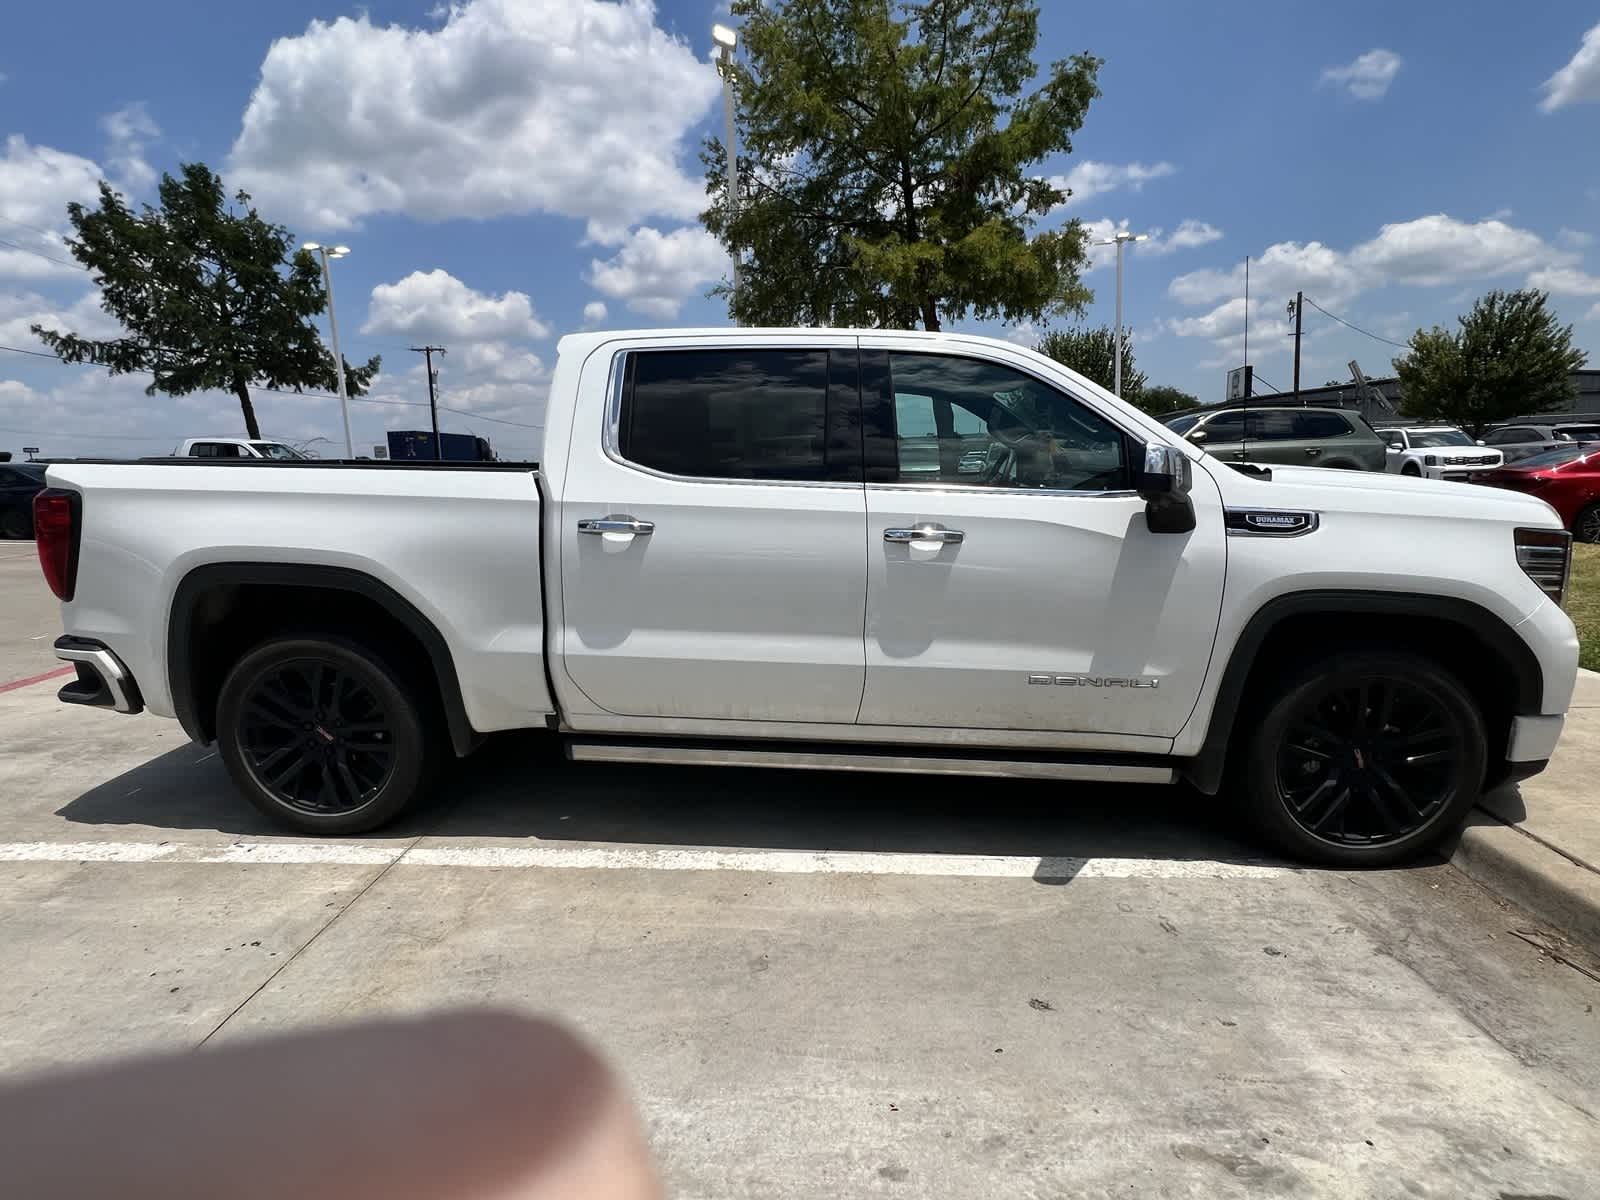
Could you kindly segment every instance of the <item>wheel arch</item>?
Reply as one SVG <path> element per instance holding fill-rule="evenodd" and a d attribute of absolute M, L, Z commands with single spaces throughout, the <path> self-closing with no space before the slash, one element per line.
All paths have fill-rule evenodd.
<path fill-rule="evenodd" d="M 1237 719 L 1252 700 L 1252 692 L 1284 661 L 1274 643 L 1291 639 L 1298 630 L 1315 631 L 1319 650 L 1355 638 L 1418 649 L 1442 658 L 1446 646 L 1465 653 L 1446 662 L 1484 707 L 1485 723 L 1491 727 L 1490 764 L 1503 756 L 1511 715 L 1538 713 L 1543 709 L 1543 670 L 1531 647 L 1501 618 L 1469 600 L 1420 594 L 1341 590 L 1319 590 L 1287 594 L 1268 601 L 1248 620 L 1235 641 L 1223 671 L 1203 744 L 1184 770 L 1184 776 L 1202 792 L 1213 795 L 1220 789 Z M 1496 729 L 1493 720 L 1506 716 Z"/>
<path fill-rule="evenodd" d="M 261 633 L 314 630 L 319 620 L 336 629 L 353 623 L 405 648 L 421 650 L 421 661 L 409 664 L 434 687 L 455 753 L 467 755 L 482 739 L 469 722 L 450 646 L 433 623 L 403 596 L 381 580 L 355 569 L 328 565 L 263 562 L 225 562 L 197 566 L 184 575 L 175 590 L 168 620 L 166 661 L 173 712 L 188 735 L 199 743 L 214 741 L 216 700 L 226 671 Z M 253 628 L 240 617 L 271 599 L 267 629 Z"/>

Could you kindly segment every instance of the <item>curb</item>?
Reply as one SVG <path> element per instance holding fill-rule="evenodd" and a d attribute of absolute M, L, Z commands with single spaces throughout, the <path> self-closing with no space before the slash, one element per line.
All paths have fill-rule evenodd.
<path fill-rule="evenodd" d="M 1574 941 L 1600 954 L 1600 876 L 1517 828 L 1480 809 L 1474 809 L 1450 856 L 1450 864 L 1492 891 L 1538 917 Z"/>

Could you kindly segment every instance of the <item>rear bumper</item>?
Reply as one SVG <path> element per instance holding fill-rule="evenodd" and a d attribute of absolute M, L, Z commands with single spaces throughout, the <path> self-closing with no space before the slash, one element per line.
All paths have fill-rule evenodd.
<path fill-rule="evenodd" d="M 109 708 L 122 713 L 133 714 L 143 711 L 143 702 L 136 682 L 125 664 L 104 644 L 92 639 L 63 635 L 53 643 L 57 658 L 76 665 L 77 677 L 59 690 L 58 697 L 64 703 Z"/>

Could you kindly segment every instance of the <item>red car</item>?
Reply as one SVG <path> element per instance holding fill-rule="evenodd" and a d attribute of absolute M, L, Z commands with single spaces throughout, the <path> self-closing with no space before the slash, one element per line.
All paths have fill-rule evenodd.
<path fill-rule="evenodd" d="M 1472 474 L 1471 481 L 1525 492 L 1544 500 L 1554 507 L 1577 541 L 1600 544 L 1600 443 L 1591 443 L 1543 452 L 1491 471 Z"/>

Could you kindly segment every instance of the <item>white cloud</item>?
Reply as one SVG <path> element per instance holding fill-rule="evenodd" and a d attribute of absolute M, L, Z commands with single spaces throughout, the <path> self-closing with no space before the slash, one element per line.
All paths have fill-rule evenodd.
<path fill-rule="evenodd" d="M 583 321 L 586 326 L 596 326 L 603 322 L 607 319 L 608 312 L 606 304 L 601 301 L 592 301 L 585 304 L 583 311 Z"/>
<path fill-rule="evenodd" d="M 1196 248 L 1221 240 L 1224 235 L 1222 231 L 1206 222 L 1193 219 L 1184 219 L 1170 235 L 1163 235 L 1163 230 L 1158 228 L 1151 231 L 1149 240 L 1136 244 L 1137 252 L 1147 255 L 1162 256 L 1180 250 Z"/>
<path fill-rule="evenodd" d="M 1067 203 L 1079 205 L 1098 195 L 1121 189 L 1139 192 L 1146 182 L 1176 174 L 1177 168 L 1169 162 L 1113 164 L 1089 160 L 1075 163 L 1065 174 L 1051 177 L 1049 181 L 1055 188 L 1068 189 L 1072 193 Z"/>
<path fill-rule="evenodd" d="M 1600 321 L 1600 303 L 1597 303 L 1587 311 L 1583 319 L 1587 321 Z"/>
<path fill-rule="evenodd" d="M 36 324 L 55 331 L 76 333 L 86 337 L 106 339 L 121 336 L 124 332 L 120 324 L 104 313 L 100 306 L 98 289 L 91 288 L 75 301 L 65 306 L 32 292 L 0 292 L 0 343 L 21 348 L 46 349 L 31 332 L 31 325 Z"/>
<path fill-rule="evenodd" d="M 627 241 L 610 260 L 592 260 L 588 280 L 602 294 L 624 301 L 630 310 L 667 320 L 676 316 L 684 300 L 704 284 L 721 278 L 728 269 L 729 259 L 717 240 L 699 226 L 684 226 L 666 234 L 647 226 L 632 231 Z"/>
<path fill-rule="evenodd" d="M 1562 266 L 1534 270 L 1527 278 L 1527 285 L 1558 295 L 1585 296 L 1600 296 L 1600 278 L 1575 267 Z"/>
<path fill-rule="evenodd" d="M 1322 71 L 1319 82 L 1340 87 L 1357 100 L 1376 100 L 1385 95 L 1402 65 L 1401 57 L 1388 49 L 1377 48 L 1362 54 L 1346 65 L 1327 67 Z"/>
<path fill-rule="evenodd" d="M 478 292 L 440 268 L 427 272 L 417 271 L 394 283 L 375 286 L 371 294 L 367 321 L 362 327 L 362 333 L 437 339 L 444 342 L 483 342 L 546 337 L 551 330 L 536 314 L 528 294 L 510 290 L 497 297 Z"/>
<path fill-rule="evenodd" d="M 376 24 L 367 16 L 312 22 L 303 35 L 278 39 L 268 50 L 231 156 L 230 178 L 251 192 L 270 215 L 324 229 L 350 228 L 370 214 L 392 212 L 430 220 L 549 211 L 617 226 L 654 214 L 689 219 L 704 205 L 703 187 L 679 165 L 685 140 L 719 93 L 715 70 L 685 43 L 656 27 L 651 0 L 465 0 L 450 7 L 443 26 L 432 30 Z"/>
<path fill-rule="evenodd" d="M 101 124 L 109 140 L 108 164 L 111 174 L 123 189 L 136 192 L 145 190 L 155 182 L 156 172 L 144 158 L 147 143 L 160 135 L 160 129 L 147 112 L 143 101 L 129 104 L 103 117 Z"/>
<path fill-rule="evenodd" d="M 1539 105 L 1541 110 L 1548 113 L 1570 104 L 1585 102 L 1600 102 L 1600 24 L 1596 24 L 1586 32 L 1578 49 L 1571 59 L 1543 83 L 1544 96 Z"/>
<path fill-rule="evenodd" d="M 31 145 L 20 135 L 10 135 L 5 141 L 0 160 L 0 236 L 26 250 L 0 246 L 0 278 L 25 279 L 67 278 L 80 274 L 80 268 L 72 262 L 61 233 L 67 226 L 66 205 L 72 201 L 93 203 L 102 171 L 92 160 L 45 146 Z M 52 262 L 42 256 L 65 261 Z"/>
<path fill-rule="evenodd" d="M 1558 238 L 1566 245 L 1580 249 L 1588 247 L 1595 242 L 1595 235 L 1591 233 L 1578 231 L 1566 228 L 1561 228 L 1558 233 Z"/>

